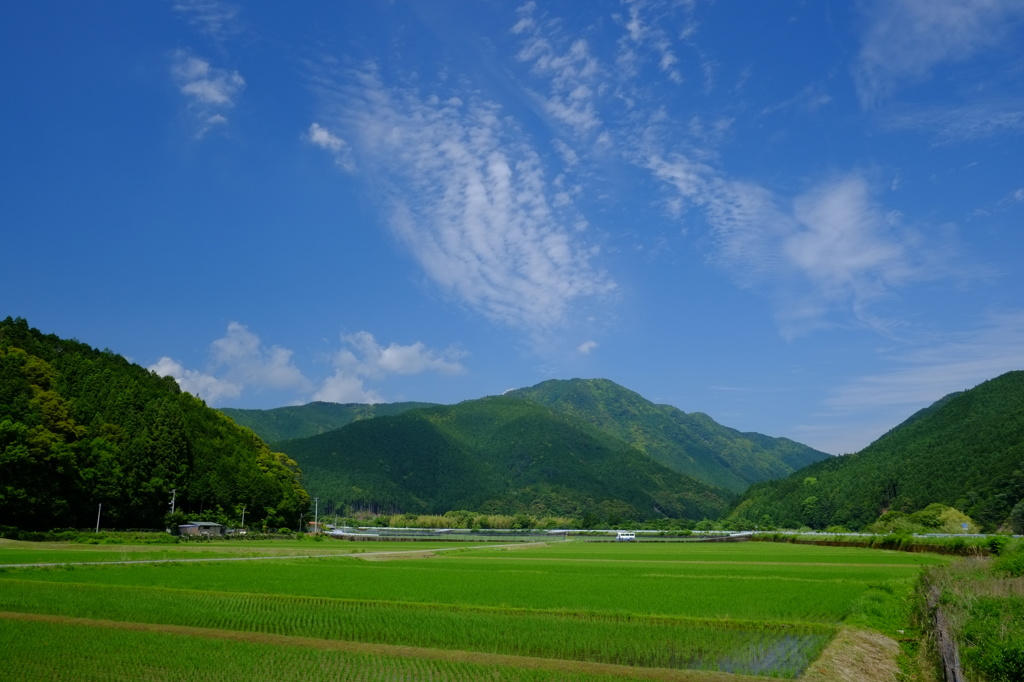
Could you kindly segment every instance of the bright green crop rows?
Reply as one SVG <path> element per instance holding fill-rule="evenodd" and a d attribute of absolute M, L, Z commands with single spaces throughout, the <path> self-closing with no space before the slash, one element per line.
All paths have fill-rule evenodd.
<path fill-rule="evenodd" d="M 170 545 L 86 545 L 67 543 L 41 543 L 0 540 L 0 565 L 100 562 L 190 560 L 201 559 L 269 556 L 329 556 L 399 551 L 422 550 L 462 549 L 475 545 L 466 541 L 440 542 L 436 541 L 391 543 L 383 542 L 353 542 L 336 540 L 302 541 L 232 542 L 228 541 Z"/>
<path fill-rule="evenodd" d="M 13 681 L 25 681 L 73 679 L 79 682 L 107 682 L 111 680 L 145 680 L 149 682 L 221 682 L 225 680 L 274 680 L 278 682 L 363 682 L 373 680 L 433 680 L 439 682 L 474 682 L 487 679 L 514 682 L 621 682 L 621 677 L 462 662 L 378 654 L 354 653 L 280 644 L 230 641 L 165 633 L 137 632 L 73 625 L 6 621 L 0 618 L 0 647 L 6 659 L 0 678 Z"/>
<path fill-rule="evenodd" d="M 359 642 L 660 668 L 693 668 L 795 677 L 828 641 L 836 625 L 851 617 L 861 626 L 880 619 L 867 611 L 885 615 L 885 629 L 901 627 L 901 606 L 919 570 L 919 562 L 937 559 L 865 550 L 765 544 L 701 545 L 615 546 L 561 542 L 548 548 L 511 550 L 472 549 L 425 559 L 366 561 L 350 557 L 262 561 L 81 566 L 56 569 L 0 569 L 0 610 Z M 459 679 L 460 672 L 438 674 L 437 679 Z"/>
<path fill-rule="evenodd" d="M 531 560 L 511 551 L 505 558 L 473 558 L 470 552 L 424 560 L 369 562 L 347 558 L 209 563 L 199 568 L 193 564 L 160 564 L 129 566 L 81 567 L 59 570 L 8 570 L 7 575 L 23 579 L 116 585 L 331 597 L 335 598 L 598 612 L 768 621 L 836 623 L 845 618 L 854 602 L 870 585 L 894 583 L 908 590 L 918 569 L 908 567 L 733 563 L 723 564 L 611 561 Z"/>
<path fill-rule="evenodd" d="M 121 621 L 155 623 L 384 644 L 587 661 L 648 667 L 725 669 L 730 671 L 794 676 L 834 633 L 827 627 L 741 624 L 660 617 L 627 616 L 355 601 L 333 599 L 63 583 L 56 584 L 11 580 L 4 583 L 0 598 L 0 610 Z"/>

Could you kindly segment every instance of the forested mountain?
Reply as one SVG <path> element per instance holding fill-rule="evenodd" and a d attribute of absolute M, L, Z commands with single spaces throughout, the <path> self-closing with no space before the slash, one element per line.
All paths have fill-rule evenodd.
<path fill-rule="evenodd" d="M 318 435 L 339 428 L 357 420 L 399 414 L 408 410 L 434 406 L 434 403 L 406 402 L 376 404 L 314 402 L 299 406 L 290 406 L 271 409 L 250 409 L 224 408 L 220 410 L 240 425 L 249 428 L 269 443 Z"/>
<path fill-rule="evenodd" d="M 751 483 L 783 477 L 804 466 L 828 458 L 827 454 L 785 438 L 774 438 L 756 433 L 743 433 L 721 425 L 703 413 L 686 413 L 672 406 L 654 404 L 636 393 L 606 379 L 548 380 L 533 387 L 509 391 L 504 395 L 527 399 L 584 421 L 624 441 L 670 468 L 712 485 L 738 492 L 745 490 Z"/>
<path fill-rule="evenodd" d="M 1014 371 L 986 382 L 970 390 L 952 394 L 916 414 L 857 454 L 830 459 L 804 468 L 785 479 L 753 485 L 731 516 L 754 522 L 766 522 L 793 527 L 806 525 L 816 529 L 838 524 L 856 531 L 886 512 L 916 512 L 935 502 L 953 507 L 967 514 L 984 529 L 990 532 L 1006 520 L 1015 504 L 1024 498 L 1024 371 Z"/>
<path fill-rule="evenodd" d="M 190 394 L 183 393 L 172 378 L 162 378 L 108 350 L 103 351 L 30 328 L 23 318 L 0 321 L 0 524 L 34 531 L 59 527 L 89 527 L 95 524 L 100 503 L 103 527 L 162 527 L 175 489 L 177 510 L 194 513 L 221 509 L 230 517 L 244 504 L 252 524 L 265 521 L 275 527 L 293 523 L 309 506 L 309 497 L 299 484 L 296 464 L 281 453 L 275 453 L 251 431 L 240 427 Z"/>
<path fill-rule="evenodd" d="M 437 513 L 459 509 L 506 514 L 587 516 L 608 523 L 665 517 L 699 519 L 720 517 L 728 507 L 731 495 L 669 469 L 626 443 L 572 417 L 520 398 L 490 397 L 452 405 L 410 411 L 394 416 L 356 421 L 340 429 L 322 435 L 275 444 L 299 462 L 309 494 L 320 497 L 321 511 L 349 507 L 390 512 Z"/>

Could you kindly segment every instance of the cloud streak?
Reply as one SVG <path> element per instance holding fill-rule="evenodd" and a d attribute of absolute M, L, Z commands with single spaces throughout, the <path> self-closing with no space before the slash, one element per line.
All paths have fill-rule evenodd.
<path fill-rule="evenodd" d="M 339 130 L 343 130 L 360 167 L 378 190 L 393 230 L 442 292 L 495 322 L 533 334 L 568 322 L 576 306 L 588 298 L 606 295 L 616 287 L 607 275 L 590 265 L 599 251 L 586 240 L 586 221 L 549 182 L 540 155 L 531 147 L 522 131 L 496 104 L 473 97 L 425 95 L 415 90 L 385 86 L 375 69 L 349 74 L 346 82 L 320 80 L 320 90 Z"/>
<path fill-rule="evenodd" d="M 188 103 L 188 107 L 199 123 L 199 131 L 196 137 L 201 137 L 213 127 L 226 124 L 228 120 L 224 113 L 235 105 L 235 100 L 245 86 L 245 81 L 238 72 L 214 67 L 205 59 L 196 56 L 187 50 L 181 49 L 172 52 L 170 73 L 175 84 Z"/>
<path fill-rule="evenodd" d="M 678 155 L 670 159 L 652 157 L 647 164 L 656 177 L 673 187 L 689 205 L 701 208 L 712 229 L 714 248 L 710 260 L 729 273 L 740 286 L 769 292 L 775 302 L 782 334 L 792 338 L 823 324 L 830 313 L 846 311 L 863 323 L 885 332 L 888 322 L 873 315 L 870 305 L 908 282 L 946 275 L 941 245 L 924 245 L 917 232 L 899 225 L 874 201 L 866 177 L 855 172 L 819 184 L 791 199 L 788 206 L 770 191 L 754 183 L 731 180 L 720 175 L 711 167 Z"/>
<path fill-rule="evenodd" d="M 1009 34 L 1014 23 L 1024 15 L 1024 5 L 1015 0 L 877 0 L 870 5 L 868 22 L 854 76 L 862 105 L 868 107 L 905 85 L 926 80 L 937 66 L 944 63 L 964 61 L 984 49 L 997 44 Z"/>

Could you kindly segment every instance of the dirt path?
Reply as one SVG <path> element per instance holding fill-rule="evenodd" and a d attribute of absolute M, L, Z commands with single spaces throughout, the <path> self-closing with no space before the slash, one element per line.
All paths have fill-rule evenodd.
<path fill-rule="evenodd" d="M 30 621 L 79 626 L 172 634 L 185 636 L 290 646 L 303 646 L 324 650 L 406 657 L 568 672 L 615 676 L 622 678 L 676 682 L 763 682 L 766 678 L 709 671 L 678 670 L 659 668 L 645 668 L 571 660 L 539 658 L 465 651 L 367 643 L 184 626 L 130 622 L 11 612 L 0 612 L 0 619 L 16 621 Z"/>
<path fill-rule="evenodd" d="M 369 552 L 360 551 L 339 553 L 298 555 L 283 554 L 279 555 L 263 555 L 239 557 L 175 558 L 166 559 L 122 560 L 75 562 L 0 564 L 0 568 L 27 568 L 73 566 L 139 564 L 188 563 L 298 559 L 325 558 L 349 558 L 373 560 L 412 558 L 428 558 L 439 553 L 464 550 L 468 547 L 453 546 L 427 549 L 405 550 L 393 550 Z M 521 543 L 510 545 L 496 545 L 492 548 L 518 549 Z"/>

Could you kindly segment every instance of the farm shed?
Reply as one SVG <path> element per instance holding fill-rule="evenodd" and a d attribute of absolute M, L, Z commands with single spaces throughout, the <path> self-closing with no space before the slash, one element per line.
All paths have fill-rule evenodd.
<path fill-rule="evenodd" d="M 200 521 L 179 525 L 179 534 L 184 535 L 215 536 L 221 536 L 225 534 L 225 526 L 214 522 L 208 522 Z"/>

